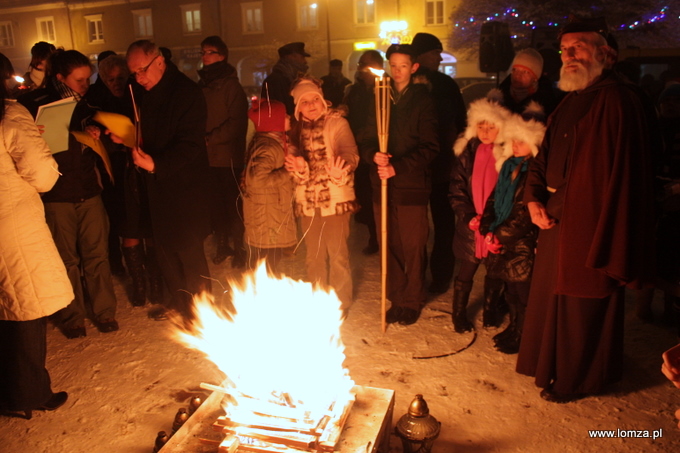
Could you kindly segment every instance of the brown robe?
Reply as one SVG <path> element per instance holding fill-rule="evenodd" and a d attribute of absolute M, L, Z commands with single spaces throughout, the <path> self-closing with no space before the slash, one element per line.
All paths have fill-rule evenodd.
<path fill-rule="evenodd" d="M 530 167 L 525 193 L 525 202 L 540 201 L 558 222 L 556 226 L 540 233 L 524 332 L 517 365 L 517 372 L 534 376 L 539 387 L 550 387 L 561 393 L 597 393 L 607 383 L 620 378 L 623 343 L 623 285 L 636 286 L 651 279 L 653 269 L 653 202 L 651 157 L 648 126 L 640 99 L 634 90 L 611 73 L 606 72 L 585 90 L 568 94 L 550 118 L 545 139 L 540 152 Z"/>

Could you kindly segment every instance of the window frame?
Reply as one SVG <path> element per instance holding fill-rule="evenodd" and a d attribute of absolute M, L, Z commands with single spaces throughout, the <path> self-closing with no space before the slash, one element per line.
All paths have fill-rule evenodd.
<path fill-rule="evenodd" d="M 54 16 L 44 16 L 35 18 L 37 31 L 38 35 L 38 40 L 47 42 L 51 43 L 55 43 L 57 41 L 56 36 L 56 27 L 54 19 Z M 51 37 L 48 30 L 48 36 L 43 34 L 43 30 L 42 23 L 51 23 Z"/>
<path fill-rule="evenodd" d="M 320 20 L 319 13 L 320 5 L 319 1 L 309 0 L 298 0 L 297 5 L 297 25 L 298 30 L 310 31 L 319 30 L 319 24 Z M 303 10 L 305 9 L 311 11 L 312 9 L 316 11 L 314 15 L 315 23 L 316 24 L 306 25 L 304 23 L 308 18 L 303 17 Z M 314 9 L 313 5 L 317 5 Z"/>
<path fill-rule="evenodd" d="M 84 18 L 86 22 L 86 29 L 88 44 L 98 44 L 105 43 L 105 39 L 103 21 L 103 14 L 95 14 L 85 15 Z M 93 39 L 90 29 L 90 24 L 95 24 L 96 32 L 95 31 L 96 35 Z M 98 26 L 96 24 L 100 24 Z"/>
<path fill-rule="evenodd" d="M 245 2 L 241 3 L 242 34 L 252 35 L 253 34 L 263 34 L 264 32 L 263 5 L 263 1 L 256 1 L 252 2 Z M 251 11 L 259 11 L 259 29 L 257 28 L 249 29 L 248 24 L 249 26 L 248 13 Z"/>
<path fill-rule="evenodd" d="M 182 27 L 184 35 L 192 35 L 201 34 L 203 30 L 202 27 L 202 12 L 201 3 L 192 3 L 190 4 L 186 4 L 180 5 L 181 10 L 182 14 Z M 189 26 L 188 21 L 187 13 L 191 13 L 191 27 Z M 198 12 L 198 27 L 196 27 L 196 18 L 194 13 Z"/>
<path fill-rule="evenodd" d="M 376 25 L 376 0 L 353 0 L 354 8 L 354 21 L 355 25 L 363 26 Z M 364 8 L 363 15 L 367 17 L 368 7 L 369 3 L 367 2 L 369 1 L 373 2 L 370 4 L 373 10 L 372 15 L 372 22 L 367 19 L 362 22 L 358 21 L 360 17 L 359 4 L 363 2 Z"/>
<path fill-rule="evenodd" d="M 134 32 L 136 38 L 153 38 L 153 14 L 151 8 L 145 8 L 131 11 L 133 18 Z M 143 18 L 144 25 L 143 26 L 144 30 L 141 31 L 140 22 Z"/>
<path fill-rule="evenodd" d="M 7 34 L 6 38 L 7 42 L 0 41 L 0 48 L 14 48 L 16 45 L 16 39 L 15 41 L 13 26 L 12 21 L 0 21 L 0 27 L 4 27 Z"/>
<path fill-rule="evenodd" d="M 440 26 L 445 25 L 446 21 L 445 13 L 446 9 L 446 0 L 425 0 L 424 21 L 426 26 Z M 430 22 L 430 16 L 428 10 L 428 8 L 431 4 L 433 9 L 432 18 L 432 22 Z M 441 15 L 439 15 L 437 5 L 441 5 Z"/>

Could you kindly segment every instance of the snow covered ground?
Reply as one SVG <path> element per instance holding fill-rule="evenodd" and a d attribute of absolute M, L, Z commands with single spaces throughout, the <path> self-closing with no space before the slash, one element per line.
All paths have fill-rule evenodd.
<path fill-rule="evenodd" d="M 379 311 L 380 287 L 379 257 L 360 254 L 366 240 L 363 226 L 354 224 L 351 245 L 356 301 L 341 329 L 347 353 L 346 367 L 357 384 L 396 390 L 395 424 L 417 392 L 423 394 L 432 413 L 442 424 L 441 434 L 434 447 L 433 453 L 526 452 L 680 452 L 680 431 L 672 413 L 680 406 L 680 392 L 660 374 L 661 352 L 678 342 L 674 332 L 665 326 L 644 324 L 636 319 L 629 301 L 626 316 L 626 376 L 609 394 L 562 405 L 542 401 L 532 379 L 513 372 L 516 358 L 495 352 L 491 338 L 497 330 L 479 330 L 474 344 L 457 354 L 436 359 L 412 359 L 416 356 L 439 355 L 462 349 L 473 340 L 473 333 L 459 335 L 453 332 L 449 313 L 452 290 L 431 300 L 417 323 L 411 326 L 390 325 L 385 335 L 381 332 Z M 87 338 L 68 340 L 50 326 L 48 333 L 48 365 L 55 391 L 68 390 L 69 402 L 55 412 L 36 412 L 31 420 L 0 417 L 0 453 L 150 453 L 158 430 L 170 431 L 174 415 L 180 407 L 186 407 L 189 396 L 199 391 L 200 382 L 221 383 L 219 370 L 199 354 L 170 339 L 171 323 L 149 320 L 145 308 L 133 308 L 128 304 L 123 281 L 116 280 L 120 331 L 102 335 L 91 325 L 87 325 Z M 661 438 L 590 438 L 589 429 L 650 431 L 661 430 Z M 293 278 L 304 276 L 304 249 L 285 263 Z M 471 310 L 479 327 L 481 287 L 484 270 L 480 270 L 473 293 Z M 222 283 L 235 274 L 227 261 L 211 268 L 212 277 Z M 401 452 L 399 439 L 392 435 L 390 452 Z M 655 312 L 661 311 L 660 300 L 655 300 Z M 205 244 L 209 257 L 212 251 L 209 239 Z"/>

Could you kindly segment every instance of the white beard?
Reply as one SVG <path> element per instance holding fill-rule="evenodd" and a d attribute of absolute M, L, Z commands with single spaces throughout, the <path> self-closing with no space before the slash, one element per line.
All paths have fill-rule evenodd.
<path fill-rule="evenodd" d="M 572 61 L 570 62 L 564 63 L 560 71 L 560 79 L 558 83 L 558 88 L 563 91 L 567 92 L 576 91 L 581 91 L 590 85 L 597 77 L 601 75 L 604 68 L 604 63 L 594 59 L 590 67 L 587 68 L 579 62 Z M 568 64 L 575 64 L 578 66 L 575 72 L 565 72 L 565 66 Z"/>

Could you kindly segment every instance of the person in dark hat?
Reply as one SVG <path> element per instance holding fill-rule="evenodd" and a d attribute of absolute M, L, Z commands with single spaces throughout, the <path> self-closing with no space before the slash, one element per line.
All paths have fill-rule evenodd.
<path fill-rule="evenodd" d="M 228 62 L 229 51 L 227 46 L 219 36 L 212 35 L 205 38 L 201 43 L 203 68 L 198 71 L 200 77 L 199 84 L 205 96 L 207 107 L 206 141 L 210 168 L 211 183 L 213 187 L 211 191 L 211 226 L 215 245 L 214 264 L 219 264 L 232 254 L 231 268 L 242 268 L 246 263 L 246 252 L 243 241 L 244 231 L 238 175 L 242 173 L 245 164 L 246 136 L 248 125 L 248 104 L 247 97 L 238 79 L 237 69 Z"/>
<path fill-rule="evenodd" d="M 452 247 L 454 232 L 455 216 L 448 199 L 449 185 L 454 156 L 452 150 L 453 144 L 458 134 L 466 128 L 466 109 L 459 86 L 452 78 L 438 71 L 439 64 L 442 60 L 441 53 L 443 49 L 441 41 L 434 35 L 427 33 L 417 33 L 411 43 L 419 67 L 414 76 L 414 82 L 426 83 L 434 99 L 439 123 L 438 131 L 439 145 L 439 154 L 431 164 L 432 182 L 432 191 L 430 197 L 430 207 L 434 228 L 434 240 L 430 260 L 430 271 L 432 280 L 428 290 L 434 294 L 441 294 L 447 291 L 453 276 L 454 262 Z"/>
<path fill-rule="evenodd" d="M 288 116 L 293 116 L 295 110 L 295 106 L 293 98 L 290 93 L 293 82 L 299 77 L 306 74 L 308 70 L 307 57 L 312 56 L 305 51 L 305 44 L 302 42 L 292 42 L 283 46 L 278 49 L 279 59 L 273 68 L 271 73 L 265 80 L 262 86 L 261 93 L 262 99 L 269 100 L 276 100 L 285 103 Z"/>
<path fill-rule="evenodd" d="M 325 99 L 331 102 L 332 107 L 337 108 L 342 103 L 344 96 L 345 88 L 352 83 L 349 79 L 344 76 L 342 71 L 343 63 L 340 59 L 332 59 L 329 64 L 329 74 L 321 78 L 322 82 L 322 88 Z"/>
<path fill-rule="evenodd" d="M 560 36 L 562 66 L 558 88 L 568 93 L 551 116 L 542 146 L 528 170 L 524 199 L 533 222 L 540 228 L 535 263 L 517 366 L 518 373 L 535 377 L 535 384 L 543 389 L 539 395 L 548 402 L 565 403 L 605 391 L 609 385 L 623 377 L 624 288 L 642 288 L 653 278 L 654 230 L 652 163 L 649 126 L 643 102 L 635 89 L 607 67 L 611 50 L 607 43 L 608 30 L 603 18 L 591 20 L 573 20 L 564 27 Z"/>

